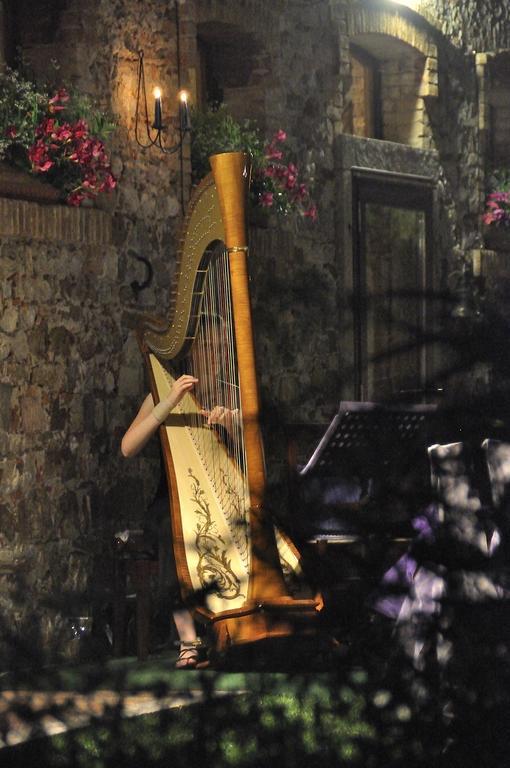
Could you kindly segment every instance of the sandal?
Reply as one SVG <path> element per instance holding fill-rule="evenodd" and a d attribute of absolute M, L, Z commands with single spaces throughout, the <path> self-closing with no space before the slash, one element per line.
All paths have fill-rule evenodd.
<path fill-rule="evenodd" d="M 180 642 L 179 645 L 180 648 L 178 657 L 175 663 L 175 668 L 180 669 L 192 669 L 196 668 L 199 656 L 199 648 L 202 642 L 198 641 L 192 641 L 188 642 Z"/>

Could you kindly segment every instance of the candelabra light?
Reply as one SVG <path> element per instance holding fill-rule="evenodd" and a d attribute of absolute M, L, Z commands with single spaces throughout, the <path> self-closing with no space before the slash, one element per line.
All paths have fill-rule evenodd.
<path fill-rule="evenodd" d="M 178 98 L 179 102 L 177 127 L 178 141 L 172 145 L 167 145 L 164 140 L 164 135 L 168 128 L 163 121 L 162 94 L 161 90 L 158 86 L 153 90 L 154 100 L 154 118 L 152 124 L 150 123 L 145 81 L 144 62 L 144 52 L 139 50 L 138 59 L 138 76 L 135 121 L 135 139 L 139 146 L 145 149 L 156 147 L 165 154 L 173 154 L 181 148 L 185 136 L 191 129 L 191 125 L 187 92 L 183 90 L 178 91 Z M 140 131 L 144 132 L 140 127 L 141 122 L 145 127 L 145 137 L 140 138 Z M 140 115 L 140 102 L 142 102 L 143 115 Z"/>

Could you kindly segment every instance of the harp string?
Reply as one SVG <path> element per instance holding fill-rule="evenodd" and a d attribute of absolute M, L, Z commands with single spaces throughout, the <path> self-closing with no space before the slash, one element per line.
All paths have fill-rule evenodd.
<path fill-rule="evenodd" d="M 199 407 L 188 423 L 196 448 L 207 470 L 210 480 L 241 555 L 246 563 L 248 559 L 248 503 L 249 496 L 245 469 L 247 465 L 242 422 L 242 413 L 232 308 L 228 254 L 223 251 L 214 253 L 210 259 L 206 277 L 203 283 L 198 325 L 194 343 L 187 357 L 182 360 L 180 369 L 195 376 L 199 380 L 194 391 Z M 227 409 L 226 427 L 207 425 L 207 417 L 201 413 L 201 409 L 207 413 L 212 412 L 216 406 Z"/>

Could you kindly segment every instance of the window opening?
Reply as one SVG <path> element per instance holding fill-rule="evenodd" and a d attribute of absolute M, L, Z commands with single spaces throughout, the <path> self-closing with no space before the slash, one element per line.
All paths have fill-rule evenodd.
<path fill-rule="evenodd" d="M 355 173 L 353 177 L 353 194 L 355 233 L 353 254 L 354 259 L 356 396 L 363 401 L 394 397 L 406 397 L 417 402 L 425 398 L 430 365 L 430 352 L 423 340 L 423 336 L 430 326 L 431 253 L 432 189 L 430 181 L 406 181 L 406 177 L 373 173 L 368 176 Z"/>

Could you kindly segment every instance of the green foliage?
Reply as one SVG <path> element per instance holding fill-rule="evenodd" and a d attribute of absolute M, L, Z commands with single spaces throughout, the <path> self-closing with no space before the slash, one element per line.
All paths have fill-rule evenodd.
<path fill-rule="evenodd" d="M 217 110 L 208 109 L 204 112 L 196 109 L 192 111 L 191 157 L 193 180 L 196 183 L 206 176 L 210 169 L 208 158 L 212 155 L 223 152 L 238 151 L 243 151 L 251 156 L 254 169 L 262 166 L 264 155 L 264 142 L 257 127 L 251 121 L 237 122 L 222 106 Z"/>
<path fill-rule="evenodd" d="M 12 154 L 19 148 L 27 149 L 33 143 L 35 132 L 35 128 L 45 114 L 48 96 L 32 83 L 22 78 L 17 72 L 7 69 L 0 77 L 0 159 L 11 159 Z"/>
<path fill-rule="evenodd" d="M 493 192 L 497 191 L 502 192 L 506 192 L 510 191 L 510 168 L 497 168 L 492 171 L 488 179 L 488 188 L 489 192 Z"/>
<path fill-rule="evenodd" d="M 36 128 L 48 113 L 50 93 L 46 88 L 37 85 L 13 70 L 7 69 L 0 76 L 0 158 L 18 163 L 24 156 L 23 150 L 27 150 L 34 143 Z M 115 129 L 116 125 L 112 116 L 98 108 L 89 96 L 70 91 L 69 100 L 59 118 L 73 123 L 79 119 L 85 120 L 92 135 L 103 141 L 107 139 Z M 23 165 L 29 168 L 29 162 L 25 161 Z"/>
<path fill-rule="evenodd" d="M 69 91 L 70 99 L 66 106 L 64 116 L 69 122 L 73 122 L 82 119 L 86 121 L 91 134 L 103 141 L 107 140 L 116 128 L 116 123 L 112 115 L 104 111 L 100 110 L 89 96 Z"/>
<path fill-rule="evenodd" d="M 237 121 L 221 106 L 218 110 L 209 109 L 205 111 L 194 110 L 192 116 L 191 155 L 192 177 L 195 184 L 210 172 L 209 157 L 218 153 L 236 151 L 243 151 L 250 156 L 252 174 L 249 198 L 252 208 L 257 208 L 286 217 L 293 214 L 316 221 L 317 209 L 311 198 L 307 185 L 299 176 L 298 168 L 290 159 L 285 157 L 286 151 L 283 146 L 287 139 L 287 134 L 281 129 L 268 141 L 263 137 L 255 124 L 247 120 L 241 122 Z"/>

